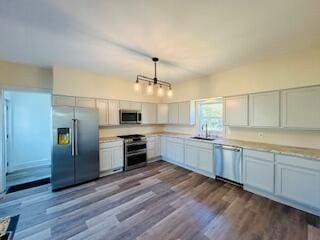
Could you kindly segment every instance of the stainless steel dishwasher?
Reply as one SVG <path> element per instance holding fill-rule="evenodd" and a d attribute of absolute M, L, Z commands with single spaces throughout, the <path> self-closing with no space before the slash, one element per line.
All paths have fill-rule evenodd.
<path fill-rule="evenodd" d="M 242 178 L 242 148 L 224 145 L 216 144 L 215 143 L 214 147 L 215 173 L 216 177 L 231 181 L 238 184 L 242 184 L 243 183 Z"/>

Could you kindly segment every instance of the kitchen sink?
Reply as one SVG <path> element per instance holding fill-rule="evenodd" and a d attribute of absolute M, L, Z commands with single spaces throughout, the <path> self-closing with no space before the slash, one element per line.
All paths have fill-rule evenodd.
<path fill-rule="evenodd" d="M 208 138 L 196 136 L 194 137 L 190 137 L 193 139 L 204 140 L 209 141 L 213 141 L 216 139 L 212 138 Z"/>

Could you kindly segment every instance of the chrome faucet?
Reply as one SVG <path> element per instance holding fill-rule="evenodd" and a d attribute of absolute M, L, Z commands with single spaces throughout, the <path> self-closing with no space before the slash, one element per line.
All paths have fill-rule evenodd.
<path fill-rule="evenodd" d="M 202 132 L 204 130 L 204 126 L 205 126 L 205 130 L 206 134 L 205 133 L 205 138 L 208 138 L 209 137 L 208 130 L 208 124 L 207 123 L 203 125 L 202 126 Z"/>

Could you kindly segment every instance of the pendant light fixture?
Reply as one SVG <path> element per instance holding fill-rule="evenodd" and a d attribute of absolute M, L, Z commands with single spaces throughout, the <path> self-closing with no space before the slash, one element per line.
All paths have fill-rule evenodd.
<path fill-rule="evenodd" d="M 158 96 L 162 97 L 164 92 L 163 87 L 167 87 L 168 89 L 167 95 L 170 97 L 172 96 L 172 88 L 170 83 L 158 79 L 157 76 L 157 63 L 159 60 L 159 59 L 155 57 L 151 59 L 154 63 L 154 78 L 147 77 L 142 75 L 137 75 L 134 88 L 137 91 L 141 90 L 140 89 L 140 81 L 143 81 L 148 83 L 147 89 L 147 93 L 148 95 L 152 95 L 154 92 L 154 87 L 157 85 L 159 85 L 158 90 Z"/>

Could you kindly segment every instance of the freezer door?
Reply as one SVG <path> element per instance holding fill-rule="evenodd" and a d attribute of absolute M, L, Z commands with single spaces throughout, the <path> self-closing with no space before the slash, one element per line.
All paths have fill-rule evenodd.
<path fill-rule="evenodd" d="M 98 117 L 98 113 L 96 109 L 88 108 L 80 108 L 76 107 L 75 110 L 75 174 L 75 180 L 76 184 L 84 182 L 98 178 L 99 174 L 99 140 Z"/>
<path fill-rule="evenodd" d="M 52 189 L 55 190 L 69 186 L 73 185 L 75 183 L 74 178 L 74 168 L 73 145 L 73 124 L 74 112 L 74 108 L 70 107 L 53 107 L 52 111 L 53 123 L 53 135 L 52 158 L 52 175 L 51 179 L 52 185 Z"/>

